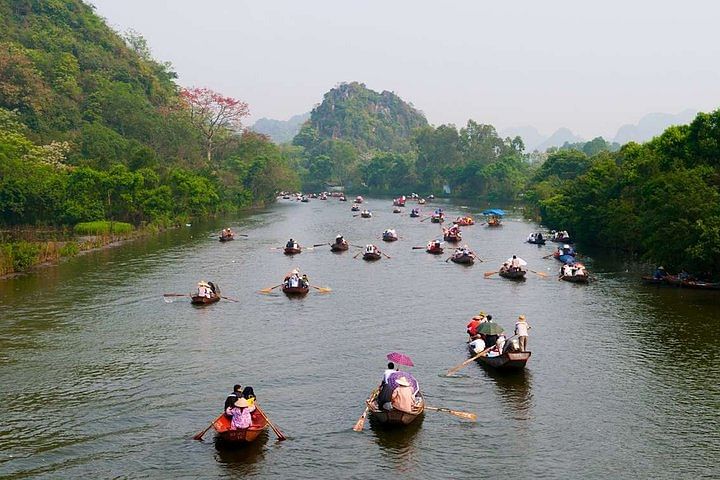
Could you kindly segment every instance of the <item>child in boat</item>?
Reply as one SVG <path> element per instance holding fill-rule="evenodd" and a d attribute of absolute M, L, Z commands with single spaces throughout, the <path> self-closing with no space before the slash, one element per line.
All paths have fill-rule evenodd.
<path fill-rule="evenodd" d="M 255 406 L 249 404 L 248 400 L 243 397 L 241 397 L 234 403 L 232 407 L 226 408 L 225 414 L 232 417 L 231 424 L 231 430 L 247 429 L 252 423 L 251 412 L 255 411 Z"/>
<path fill-rule="evenodd" d="M 249 386 L 246 386 L 242 391 L 242 397 L 246 399 L 247 400 L 249 405 L 254 407 L 256 397 L 254 393 L 253 387 Z"/>

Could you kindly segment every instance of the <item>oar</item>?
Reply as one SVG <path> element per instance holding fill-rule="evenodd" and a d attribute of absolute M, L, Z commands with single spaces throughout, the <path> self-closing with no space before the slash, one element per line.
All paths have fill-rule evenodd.
<path fill-rule="evenodd" d="M 187 294 L 179 294 L 171 293 L 167 293 L 162 295 L 165 297 L 190 297 L 193 295 Z"/>
<path fill-rule="evenodd" d="M 452 255 L 446 259 L 445 262 L 446 264 L 452 257 Z"/>
<path fill-rule="evenodd" d="M 358 255 L 362 254 L 364 252 L 362 251 L 361 251 L 357 253 L 353 256 L 354 259 L 358 257 Z"/>
<path fill-rule="evenodd" d="M 422 222 L 432 217 L 430 216 L 426 216 L 426 217 L 420 220 L 420 222 Z"/>
<path fill-rule="evenodd" d="M 332 289 L 328 287 L 319 287 L 312 285 L 309 286 L 316 289 L 321 293 L 327 293 L 332 292 Z"/>
<path fill-rule="evenodd" d="M 441 407 L 437 407 L 425 406 L 425 408 L 433 411 L 449 413 L 458 417 L 473 421 L 476 421 L 477 415 L 474 413 L 459 411 Z"/>
<path fill-rule="evenodd" d="M 411 248 L 412 250 L 425 249 L 428 247 L 422 246 L 415 246 Z"/>
<path fill-rule="evenodd" d="M 391 259 L 392 257 L 388 255 L 383 252 L 379 252 L 383 255 L 388 259 Z"/>
<path fill-rule="evenodd" d="M 256 410 L 260 413 L 270 426 L 276 435 L 278 439 L 278 441 L 282 441 L 286 440 L 286 438 L 284 434 L 273 424 L 260 407 L 256 402 L 255 404 Z"/>
<path fill-rule="evenodd" d="M 278 285 L 271 287 L 266 288 L 259 290 L 259 293 L 264 293 L 262 294 L 269 293 L 273 290 L 283 285 L 284 284 L 278 284 Z"/>
<path fill-rule="evenodd" d="M 553 256 L 555 252 L 554 252 L 550 254 L 542 257 L 542 259 L 547 259 Z"/>
<path fill-rule="evenodd" d="M 445 376 L 450 376 L 475 360 L 486 354 L 493 348 L 496 346 L 492 345 L 485 349 L 469 359 L 454 367 L 448 370 Z M 506 339 L 506 343 L 507 342 L 518 335 L 514 335 Z"/>
<path fill-rule="evenodd" d="M 485 272 L 483 276 L 487 278 L 495 274 L 499 273 L 499 271 L 492 271 L 490 272 Z"/>
<path fill-rule="evenodd" d="M 317 247 L 327 245 L 331 245 L 328 243 L 321 243 L 319 244 L 315 244 L 311 246 L 313 247 Z"/>
<path fill-rule="evenodd" d="M 220 414 L 216 419 L 212 421 L 208 427 L 194 436 L 193 437 L 194 440 L 202 440 L 202 438 L 207 431 L 212 427 L 215 422 L 221 419 L 221 417 L 225 414 Z"/>
<path fill-rule="evenodd" d="M 448 370 L 445 376 L 450 376 L 475 360 L 486 354 L 490 350 L 495 346 L 493 345 L 478 353 L 478 354 Z"/>
<path fill-rule="evenodd" d="M 371 395 L 367 401 L 366 399 L 366 406 L 364 411 L 356 423 L 353 428 L 354 431 L 359 432 L 363 430 L 365 419 L 369 410 L 369 403 L 374 400 L 378 393 L 378 389 L 376 387 L 371 393 Z"/>
<path fill-rule="evenodd" d="M 234 302 L 240 302 L 239 300 L 228 297 L 222 296 L 221 294 L 220 298 Z"/>
<path fill-rule="evenodd" d="M 362 249 L 366 248 L 364 246 L 354 245 L 355 244 L 351 244 L 349 245 L 355 248 L 359 248 Z"/>
<path fill-rule="evenodd" d="M 536 274 L 542 278 L 546 278 L 547 276 L 547 274 L 543 272 L 540 272 L 532 270 L 527 270 L 529 271 Z"/>

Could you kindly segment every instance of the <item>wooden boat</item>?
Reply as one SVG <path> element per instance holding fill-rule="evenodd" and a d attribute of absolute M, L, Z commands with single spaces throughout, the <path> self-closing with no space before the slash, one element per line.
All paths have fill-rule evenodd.
<path fill-rule="evenodd" d="M 477 363 L 500 370 L 520 370 L 525 368 L 527 362 L 531 356 L 531 352 L 515 352 L 506 350 L 503 354 L 495 357 L 482 356 L 476 359 Z M 470 345 L 469 348 L 470 354 L 474 357 L 477 353 Z"/>
<path fill-rule="evenodd" d="M 448 229 L 443 229 L 443 239 L 447 242 L 453 243 L 457 243 L 461 241 L 462 239 L 462 234 L 459 230 L 455 232 L 452 232 Z"/>
<path fill-rule="evenodd" d="M 359 205 L 354 204 L 353 206 L 352 204 L 351 211 L 360 211 L 360 209 Z"/>
<path fill-rule="evenodd" d="M 406 198 L 403 196 L 393 200 L 393 206 L 404 207 L 406 202 Z"/>
<path fill-rule="evenodd" d="M 368 407 L 368 411 L 370 415 L 370 420 L 386 426 L 403 426 L 408 425 L 414 421 L 424 413 L 425 403 L 421 393 L 419 395 L 421 399 L 416 411 L 411 413 L 398 410 L 385 410 L 379 407 L 376 401 L 371 402 L 366 400 Z"/>
<path fill-rule="evenodd" d="M 299 245 L 296 247 L 287 247 L 287 245 L 284 249 L 284 254 L 287 255 L 292 255 L 301 253 L 302 249 Z"/>
<path fill-rule="evenodd" d="M 357 196 L 355 199 L 355 203 L 360 204 L 362 204 L 364 202 L 364 198 L 361 196 Z"/>
<path fill-rule="evenodd" d="M 331 251 L 334 252 L 338 252 L 347 251 L 349 248 L 349 244 L 345 241 L 341 242 L 343 243 L 332 243 L 331 246 Z"/>
<path fill-rule="evenodd" d="M 460 226 L 468 226 L 473 225 L 475 224 L 474 220 L 470 217 L 458 217 L 455 221 L 456 224 Z"/>
<path fill-rule="evenodd" d="M 564 275 L 562 275 L 562 274 L 559 276 L 560 280 L 561 280 L 574 283 L 588 283 L 589 281 L 589 275 L 587 274 Z"/>
<path fill-rule="evenodd" d="M 530 236 L 526 241 L 526 243 L 534 244 L 539 245 L 545 245 L 546 241 L 545 237 L 539 238 L 536 236 Z"/>
<path fill-rule="evenodd" d="M 394 209 L 393 207 L 393 213 L 401 213 L 402 211 L 399 207 L 395 207 Z"/>
<path fill-rule="evenodd" d="M 220 299 L 220 295 L 214 295 L 211 297 L 200 296 L 196 295 L 191 295 L 191 304 L 196 305 L 206 305 L 218 302 Z"/>
<path fill-rule="evenodd" d="M 720 290 L 720 282 L 710 282 L 694 281 L 686 280 L 682 282 L 681 287 L 686 288 L 708 290 Z"/>
<path fill-rule="evenodd" d="M 557 243 L 563 243 L 572 244 L 573 242 L 572 238 L 569 236 L 558 236 L 554 234 L 550 237 L 550 241 Z"/>
<path fill-rule="evenodd" d="M 444 215 L 442 214 L 433 214 L 430 219 L 432 223 L 442 223 L 444 220 Z"/>
<path fill-rule="evenodd" d="M 468 254 L 463 254 L 459 255 L 453 254 L 449 259 L 455 263 L 469 265 L 473 265 L 475 261 L 475 255 L 472 253 Z"/>
<path fill-rule="evenodd" d="M 219 241 L 221 242 L 225 242 L 234 240 L 234 234 L 229 234 L 231 235 L 222 235 L 219 237 Z"/>
<path fill-rule="evenodd" d="M 509 271 L 511 270 L 501 268 L 498 273 L 501 277 L 513 280 L 524 280 L 527 273 L 527 271 L 523 270 L 519 270 Z"/>
<path fill-rule="evenodd" d="M 362 219 L 363 218 L 370 218 L 372 217 L 372 213 L 369 211 L 365 210 L 363 211 L 362 211 L 360 215 Z"/>
<path fill-rule="evenodd" d="M 310 198 L 314 198 L 312 199 L 318 198 L 318 195 L 314 193 L 313 192 L 310 196 Z"/>
<path fill-rule="evenodd" d="M 339 201 L 346 202 L 347 200 L 347 199 L 344 195 L 340 197 L 339 196 Z"/>
<path fill-rule="evenodd" d="M 488 218 L 487 225 L 489 227 L 498 227 L 502 226 L 502 222 L 500 218 L 490 218 L 489 220 Z"/>
<path fill-rule="evenodd" d="M 566 254 L 564 254 L 559 251 L 555 251 L 552 256 L 557 260 L 563 263 L 564 264 L 571 264 L 576 262 L 576 253 L 574 252 Z"/>
<path fill-rule="evenodd" d="M 290 198 L 290 196 L 288 195 L 284 195 L 283 194 L 282 199 L 289 200 Z"/>
<path fill-rule="evenodd" d="M 423 205 L 427 202 L 426 201 L 424 198 L 422 198 L 418 200 L 418 204 Z"/>
<path fill-rule="evenodd" d="M 420 214 L 418 210 L 414 209 L 413 209 L 409 215 L 411 218 L 415 218 L 420 217 Z"/>
<path fill-rule="evenodd" d="M 308 203 L 309 202 L 309 198 L 307 197 L 302 197 L 300 201 L 304 203 Z"/>
<path fill-rule="evenodd" d="M 327 200 L 327 196 L 323 194 L 323 196 L 322 194 L 319 198 L 319 200 Z"/>
<path fill-rule="evenodd" d="M 430 254 L 434 254 L 437 255 L 441 254 L 445 251 L 444 250 L 442 246 L 437 246 L 431 243 L 429 243 L 426 247 L 426 252 Z"/>
<path fill-rule="evenodd" d="M 222 415 L 213 423 L 213 427 L 217 433 L 218 440 L 231 444 L 236 444 L 238 445 L 253 442 L 268 428 L 267 420 L 256 410 L 251 413 L 252 423 L 247 429 L 234 430 L 230 430 L 231 420 L 227 415 Z"/>
<path fill-rule="evenodd" d="M 301 286 L 293 287 L 282 285 L 282 291 L 288 296 L 302 296 L 306 295 L 309 291 L 310 286 Z"/>
<path fill-rule="evenodd" d="M 398 240 L 398 236 L 396 232 L 383 232 L 382 236 L 382 240 L 386 242 L 391 242 L 396 241 Z"/>
<path fill-rule="evenodd" d="M 363 260 L 369 261 L 373 261 L 380 260 L 382 256 L 380 252 L 376 251 L 377 252 L 364 252 L 363 255 Z"/>
<path fill-rule="evenodd" d="M 645 276 L 641 277 L 641 281 L 646 284 L 662 286 L 666 286 L 707 290 L 720 290 L 720 282 L 706 282 L 691 280 L 682 280 L 676 276 L 669 275 L 662 278 L 656 278 L 652 276 Z"/>

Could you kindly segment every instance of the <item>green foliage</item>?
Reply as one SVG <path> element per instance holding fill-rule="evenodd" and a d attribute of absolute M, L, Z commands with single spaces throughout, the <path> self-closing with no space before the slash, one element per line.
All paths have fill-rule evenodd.
<path fill-rule="evenodd" d="M 11 263 L 14 271 L 19 272 L 24 271 L 35 264 L 40 253 L 40 245 L 35 243 L 21 241 L 8 244 L 6 252 L 10 258 Z"/>
<path fill-rule="evenodd" d="M 63 257 L 71 257 L 75 256 L 79 253 L 80 249 L 78 243 L 71 241 L 64 244 L 59 250 L 59 255 Z"/>
<path fill-rule="evenodd" d="M 569 230 L 574 237 L 585 242 L 608 245 L 639 253 L 646 259 L 677 269 L 683 268 L 720 274 L 720 143 L 720 110 L 708 114 L 700 113 L 690 125 L 669 127 L 662 135 L 643 145 L 630 143 L 613 153 L 603 150 L 591 157 L 577 150 L 561 150 L 551 155 L 532 180 L 530 200 L 538 206 L 544 222 L 551 227 Z"/>
<path fill-rule="evenodd" d="M 100 235 L 123 234 L 127 234 L 133 232 L 133 227 L 131 224 L 122 222 L 100 221 L 96 221 L 92 222 L 87 222 L 79 223 L 74 226 L 74 232 L 79 235 Z"/>

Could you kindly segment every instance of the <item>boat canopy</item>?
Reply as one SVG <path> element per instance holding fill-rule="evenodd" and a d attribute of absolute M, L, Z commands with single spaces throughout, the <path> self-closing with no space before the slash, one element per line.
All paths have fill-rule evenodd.
<path fill-rule="evenodd" d="M 503 216 L 504 216 L 505 212 L 501 209 L 487 209 L 482 212 L 482 215 Z"/>

